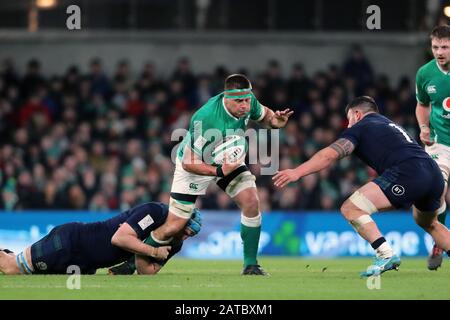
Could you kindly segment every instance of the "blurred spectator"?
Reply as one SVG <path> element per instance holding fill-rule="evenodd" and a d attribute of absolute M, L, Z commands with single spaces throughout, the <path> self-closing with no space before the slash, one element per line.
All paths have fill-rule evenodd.
<path fill-rule="evenodd" d="M 42 86 L 45 82 L 44 78 L 41 74 L 41 63 L 37 59 L 33 59 L 28 62 L 27 67 L 25 75 L 21 81 L 21 93 L 24 98 L 28 98 L 33 92 L 35 92 L 38 87 Z M 15 72 L 11 69 L 7 69 L 6 72 Z M 8 65 L 11 66 L 11 64 Z M 8 75 L 11 76 L 11 74 Z"/>
<path fill-rule="evenodd" d="M 177 80 L 181 82 L 183 93 L 186 97 L 191 97 L 194 93 L 195 88 L 197 80 L 192 71 L 190 61 L 187 57 L 183 57 L 179 59 L 179 60 L 175 69 L 172 76 L 172 80 Z"/>
<path fill-rule="evenodd" d="M 91 94 L 99 94 L 104 99 L 109 99 L 111 94 L 111 87 L 109 79 L 106 76 L 103 71 L 102 61 L 98 58 L 91 59 L 90 68 L 90 73 L 88 76 L 90 83 L 91 90 Z"/>
<path fill-rule="evenodd" d="M 362 88 L 373 83 L 374 77 L 374 73 L 371 65 L 365 56 L 362 49 L 359 45 L 354 45 L 347 60 L 345 61 L 343 69 L 345 76 L 351 77 L 355 79 L 357 84 Z"/>

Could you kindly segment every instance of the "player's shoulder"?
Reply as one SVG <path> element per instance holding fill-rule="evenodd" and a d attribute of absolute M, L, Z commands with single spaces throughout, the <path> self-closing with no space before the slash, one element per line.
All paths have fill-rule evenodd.
<path fill-rule="evenodd" d="M 158 212 L 159 213 L 167 213 L 168 209 L 168 205 L 164 203 L 155 201 L 151 202 L 148 202 L 143 205 L 146 205 L 148 209 L 151 209 Z"/>
<path fill-rule="evenodd" d="M 390 121 L 390 120 L 382 115 L 374 112 L 367 115 L 360 121 L 359 121 L 350 128 L 348 129 L 353 129 L 352 131 L 364 130 L 365 129 L 374 127 L 381 123 L 391 122 Z"/>
<path fill-rule="evenodd" d="M 431 60 L 420 67 L 417 72 L 418 75 L 425 76 L 430 75 L 436 71 L 437 67 L 435 59 L 433 59 Z"/>
<path fill-rule="evenodd" d="M 166 215 L 168 211 L 168 207 L 166 204 L 159 202 L 146 202 L 134 207 L 131 209 L 132 213 L 138 214 L 141 213 L 145 213 L 153 215 L 154 214 L 161 215 L 159 214 Z"/>
<path fill-rule="evenodd" d="M 362 126 L 367 125 L 383 125 L 393 123 L 392 120 L 391 120 L 385 116 L 379 113 L 378 113 L 375 112 L 370 114 L 365 117 L 366 121 L 361 121 Z"/>
<path fill-rule="evenodd" d="M 252 107 L 257 106 L 261 105 L 260 104 L 260 103 L 256 96 L 252 93 L 251 96 L 251 105 Z"/>
<path fill-rule="evenodd" d="M 218 111 L 221 106 L 223 97 L 223 93 L 217 95 L 212 97 L 195 112 L 192 118 L 194 120 L 207 120 L 212 118 Z"/>

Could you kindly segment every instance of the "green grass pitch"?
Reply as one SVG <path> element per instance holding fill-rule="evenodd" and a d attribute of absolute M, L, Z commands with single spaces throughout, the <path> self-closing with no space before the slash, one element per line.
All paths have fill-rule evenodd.
<path fill-rule="evenodd" d="M 276 258 L 262 257 L 259 262 L 272 275 L 268 277 L 240 277 L 241 261 L 233 261 L 172 259 L 157 276 L 108 276 L 105 269 L 92 276 L 81 276 L 81 290 L 69 290 L 66 286 L 67 276 L 10 276 L 0 275 L 0 299 L 148 299 L 152 300 L 219 299 L 227 300 L 244 299 L 294 300 L 303 299 L 450 299 L 450 262 L 445 257 L 443 267 L 436 271 L 427 271 L 425 258 L 415 259 L 403 258 L 400 271 L 390 271 L 383 274 L 380 280 L 380 288 L 369 290 L 367 286 L 367 280 L 359 277 L 359 273 L 369 265 L 371 260 L 363 258 L 325 260 L 297 258 Z M 374 281 L 371 286 L 377 286 Z"/>

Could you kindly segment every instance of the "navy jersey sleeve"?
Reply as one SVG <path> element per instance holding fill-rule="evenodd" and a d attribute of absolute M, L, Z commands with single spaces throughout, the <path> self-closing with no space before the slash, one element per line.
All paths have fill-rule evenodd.
<path fill-rule="evenodd" d="M 164 223 L 166 215 L 165 216 L 163 207 L 156 204 L 152 205 L 149 204 L 136 207 L 131 209 L 129 218 L 126 221 L 133 229 L 136 232 L 139 239 L 142 240 L 146 239 L 150 234 L 150 232 L 154 230 Z"/>
<path fill-rule="evenodd" d="M 358 145 L 360 141 L 361 131 L 361 126 L 357 125 L 355 125 L 350 128 L 348 128 L 344 131 L 343 131 L 339 137 L 340 138 L 346 139 L 351 141 L 355 147 L 355 149 Z"/>

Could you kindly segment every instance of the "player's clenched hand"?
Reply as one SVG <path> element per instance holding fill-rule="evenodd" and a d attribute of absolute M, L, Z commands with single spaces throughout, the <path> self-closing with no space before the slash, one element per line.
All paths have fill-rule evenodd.
<path fill-rule="evenodd" d="M 297 181 L 300 177 L 296 170 L 294 169 L 287 169 L 277 172 L 277 174 L 271 179 L 274 181 L 274 185 L 277 187 L 281 188 L 287 185 L 288 183 Z"/>
<path fill-rule="evenodd" d="M 171 246 L 163 246 L 159 247 L 153 247 L 153 249 L 150 254 L 150 256 L 154 258 L 159 260 L 163 260 L 167 259 L 168 256 L 171 248 Z"/>
<path fill-rule="evenodd" d="M 428 127 L 422 127 L 420 133 L 420 139 L 425 145 L 430 146 L 435 143 L 433 142 L 435 141 L 430 140 L 430 128 Z"/>
<path fill-rule="evenodd" d="M 235 170 L 240 166 L 243 164 L 241 163 L 235 162 L 233 163 L 224 163 L 222 166 L 222 170 L 224 174 L 224 176 L 226 176 Z"/>
<path fill-rule="evenodd" d="M 289 118 L 294 112 L 287 108 L 287 109 L 280 111 L 278 110 L 274 112 L 274 115 L 271 122 L 272 122 L 272 127 L 279 128 L 281 128 L 285 126 Z"/>
<path fill-rule="evenodd" d="M 229 155 L 227 152 L 224 157 L 224 162 L 222 165 L 222 171 L 224 175 L 225 176 L 226 176 L 235 170 L 242 165 L 245 159 L 245 157 L 236 160 L 232 162 L 229 161 Z"/>

